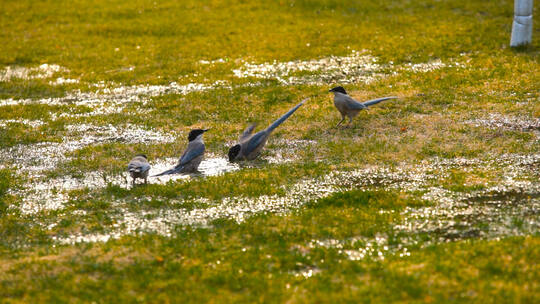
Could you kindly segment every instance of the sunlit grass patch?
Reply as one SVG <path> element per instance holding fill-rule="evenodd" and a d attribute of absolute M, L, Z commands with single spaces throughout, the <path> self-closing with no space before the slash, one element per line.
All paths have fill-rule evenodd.
<path fill-rule="evenodd" d="M 0 173 L 0 298 L 10 301 L 166 302 L 175 299 L 185 302 L 484 302 L 497 301 L 538 302 L 537 268 L 540 196 L 539 173 L 539 39 L 526 48 L 508 49 L 513 1 L 279 1 L 260 3 L 249 1 L 136 1 L 53 2 L 7 1 L 0 16 Z M 128 160 L 140 152 L 148 155 L 152 175 L 175 165 L 187 145 L 187 133 L 194 128 L 211 128 L 205 136 L 207 152 L 199 174 L 148 179 L 150 184 L 132 186 L 125 170 Z M 258 161 L 229 165 L 226 152 L 250 123 L 257 123 L 259 131 L 305 97 L 307 103 L 273 133 Z M 358 101 L 385 96 L 399 96 L 361 113 L 349 128 L 334 128 L 340 118 L 328 89 L 341 84 Z"/>
<path fill-rule="evenodd" d="M 365 204 L 355 205 L 348 202 L 346 208 L 326 204 L 287 217 L 275 216 L 263 216 L 255 217 L 240 225 L 225 221 L 216 224 L 216 229 L 181 230 L 173 239 L 165 239 L 148 235 L 137 238 L 127 238 L 102 244 L 61 247 L 36 255 L 23 256 L 4 264 L 4 279 L 20 283 L 26 282 L 35 274 L 42 273 L 45 296 L 54 299 L 64 299 L 78 296 L 76 290 L 62 289 L 76 277 L 80 289 L 97 283 L 88 279 L 88 272 L 95 275 L 106 274 L 97 284 L 109 300 L 132 299 L 130 293 L 110 293 L 112 281 L 117 288 L 134 288 L 138 292 L 146 291 L 146 298 L 154 293 L 167 294 L 176 289 L 190 288 L 190 299 L 194 301 L 212 298 L 231 300 L 276 297 L 286 299 L 299 297 L 298 290 L 305 290 L 304 299 L 314 299 L 323 296 L 335 298 L 352 299 L 360 296 L 372 299 L 412 299 L 422 300 L 428 297 L 441 300 L 452 298 L 467 299 L 490 299 L 510 292 L 516 297 L 534 301 L 537 286 L 533 262 L 537 254 L 536 238 L 512 238 L 500 241 L 476 241 L 432 246 L 422 249 L 411 249 L 408 257 L 385 255 L 385 259 L 349 260 L 347 255 L 334 248 L 309 248 L 310 241 L 322 237 L 340 238 L 352 235 L 377 233 L 396 216 L 371 214 L 368 210 L 376 206 L 369 199 Z M 380 201 L 396 199 L 396 193 L 366 193 L 358 198 L 374 196 Z M 4 285 L 10 294 L 22 292 L 21 284 Z M 161 283 L 171 288 L 148 291 L 146 286 Z M 335 228 L 342 226 L 352 228 L 342 232 Z M 127 275 L 133 280 L 116 280 Z M 50 270 L 44 274 L 38 264 Z M 193 281 L 205 283 L 191 287 Z M 93 293 L 90 288 L 88 296 L 95 297 Z M 523 261 L 519 263 L 507 263 L 514 260 Z M 309 268 L 312 275 L 304 275 Z M 493 289 L 491 284 L 497 284 L 498 288 Z M 468 281 L 466 286 L 459 282 Z M 251 291 L 239 293 L 242 289 Z M 523 284 L 529 288 L 519 288 Z M 146 277 L 151 273 L 152 280 Z"/>

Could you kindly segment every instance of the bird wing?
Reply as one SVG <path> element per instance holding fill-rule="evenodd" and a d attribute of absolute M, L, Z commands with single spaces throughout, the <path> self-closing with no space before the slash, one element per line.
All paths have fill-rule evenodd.
<path fill-rule="evenodd" d="M 349 96 L 348 95 L 344 95 L 343 97 L 346 103 L 348 109 L 355 110 L 359 110 L 367 108 L 367 106 L 361 103 Z"/>
<path fill-rule="evenodd" d="M 362 103 L 363 105 L 367 107 L 381 102 L 387 100 L 392 99 L 396 99 L 399 97 L 393 96 L 389 97 L 386 97 L 380 98 L 369 100 L 365 102 Z"/>
<path fill-rule="evenodd" d="M 243 132 L 240 136 L 239 139 L 241 141 L 246 138 L 250 136 L 254 130 L 256 126 L 256 124 L 254 123 L 252 124 L 250 124 Z"/>
<path fill-rule="evenodd" d="M 136 161 L 131 161 L 128 165 L 128 171 L 133 172 L 145 172 L 149 170 L 150 169 L 150 165 L 146 162 L 137 161 L 135 160 Z"/>
<path fill-rule="evenodd" d="M 152 175 L 155 177 L 164 175 L 173 174 L 180 172 L 183 168 L 188 163 L 195 158 L 203 154 L 205 150 L 205 146 L 203 142 L 199 141 L 189 142 L 187 149 L 181 157 L 178 164 L 173 168 L 165 171 L 156 175 Z"/>
<path fill-rule="evenodd" d="M 140 168 L 141 168 L 142 172 L 145 172 L 150 170 L 150 165 L 147 163 L 143 163 Z"/>
<path fill-rule="evenodd" d="M 195 158 L 203 154 L 205 150 L 205 144 L 199 141 L 189 142 L 187 149 L 181 157 L 179 161 L 178 165 L 182 166 L 188 163 Z"/>
<path fill-rule="evenodd" d="M 269 133 L 268 132 L 264 130 L 265 131 L 261 131 L 252 136 L 248 143 L 246 148 L 247 154 L 255 150 L 260 144 L 264 143 L 265 139 L 267 138 Z"/>

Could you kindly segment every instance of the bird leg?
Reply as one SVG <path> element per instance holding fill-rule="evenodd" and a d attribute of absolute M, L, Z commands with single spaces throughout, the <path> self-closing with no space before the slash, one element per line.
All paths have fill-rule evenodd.
<path fill-rule="evenodd" d="M 147 177 L 145 177 L 144 182 L 146 185 L 147 183 Z"/>
<path fill-rule="evenodd" d="M 345 120 L 345 116 L 342 116 L 342 118 L 340 122 L 336 125 L 336 128 L 341 125 L 341 123 Z"/>
<path fill-rule="evenodd" d="M 352 125 L 352 118 L 353 117 L 349 116 L 349 121 L 347 125 L 347 127 L 351 127 Z"/>

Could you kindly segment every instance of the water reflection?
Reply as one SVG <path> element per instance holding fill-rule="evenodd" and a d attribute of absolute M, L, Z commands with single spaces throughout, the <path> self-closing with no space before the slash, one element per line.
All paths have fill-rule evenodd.
<path fill-rule="evenodd" d="M 408 207 L 400 213 L 401 220 L 393 225 L 392 243 L 388 235 L 381 234 L 372 239 L 361 237 L 345 240 L 314 240 L 310 246 L 332 247 L 339 248 L 344 255 L 356 260 L 366 257 L 383 258 L 388 254 L 410 255 L 409 247 L 473 238 L 491 239 L 505 236 L 534 234 L 540 231 L 540 182 L 530 178 L 535 164 L 540 163 L 540 155 L 506 155 L 492 160 L 468 159 L 434 159 L 417 164 L 403 164 L 395 168 L 385 167 L 374 167 L 344 172 L 336 172 L 314 179 L 307 179 L 290 186 L 284 186 L 285 195 L 265 195 L 257 197 L 227 197 L 219 201 L 208 204 L 201 208 L 187 209 L 159 209 L 152 211 L 133 211 L 126 209 L 121 212 L 129 221 L 119 218 L 117 228 L 111 227 L 109 234 L 117 237 L 128 234 L 152 231 L 164 235 L 170 235 L 176 225 L 193 225 L 203 227 L 211 225 L 212 221 L 225 218 L 241 222 L 253 214 L 268 213 L 285 214 L 302 206 L 307 202 L 316 200 L 338 192 L 356 189 L 395 189 L 412 193 L 423 193 L 421 198 L 434 203 L 428 206 L 414 208 Z M 504 166 L 500 178 L 505 182 L 503 186 L 489 186 L 482 190 L 470 192 L 453 191 L 439 186 L 440 181 L 447 177 L 449 171 L 458 168 L 479 168 L 496 170 L 500 165 Z M 75 234 L 58 240 L 65 243 L 90 240 L 95 237 Z M 385 209 L 380 212 L 391 212 Z"/>

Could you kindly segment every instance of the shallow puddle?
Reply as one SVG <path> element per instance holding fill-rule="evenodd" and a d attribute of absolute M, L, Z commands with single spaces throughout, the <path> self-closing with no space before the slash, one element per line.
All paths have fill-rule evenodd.
<path fill-rule="evenodd" d="M 32 79 L 40 79 L 51 78 L 55 74 L 61 72 L 69 72 L 66 68 L 53 64 L 42 64 L 42 65 L 35 67 L 30 68 L 17 66 L 8 66 L 1 70 L 0 71 L 0 81 L 5 82 L 10 81 L 13 79 L 21 79 L 25 80 Z"/>
<path fill-rule="evenodd" d="M 496 114 L 492 113 L 486 118 L 482 118 L 470 120 L 464 122 L 478 127 L 487 127 L 491 129 L 509 130 L 516 131 L 535 131 L 538 136 L 540 132 L 540 118 L 512 116 L 506 115 Z"/>
<path fill-rule="evenodd" d="M 277 140 L 271 140 L 267 148 L 269 152 L 261 158 L 271 164 L 280 164 L 299 161 L 301 157 L 301 153 L 314 147 L 317 145 L 317 141 L 313 140 L 292 140 L 281 139 Z"/>
<path fill-rule="evenodd" d="M 326 84 L 330 82 L 335 82 L 348 83 L 361 81 L 365 83 L 370 82 L 378 78 L 383 71 L 383 67 L 377 63 L 377 58 L 370 55 L 365 51 L 359 52 L 353 51 L 351 55 L 347 56 L 334 56 L 318 59 L 302 61 L 301 60 L 285 62 L 280 62 L 276 61 L 269 63 L 256 64 L 246 63 L 241 67 L 233 70 L 233 74 L 239 78 L 245 78 L 250 77 L 266 79 L 274 79 L 285 85 L 312 84 Z M 308 75 L 294 75 L 299 72 L 312 72 Z"/>
<path fill-rule="evenodd" d="M 284 62 L 277 61 L 258 64 L 245 62 L 242 67 L 233 70 L 233 74 L 239 78 L 246 78 L 250 77 L 264 79 L 274 79 L 285 85 L 299 85 L 303 84 L 318 85 L 328 85 L 334 83 L 369 83 L 401 71 L 422 72 L 429 72 L 448 67 L 461 68 L 465 65 L 456 61 L 452 61 L 445 63 L 440 60 L 436 60 L 424 63 L 408 64 L 396 66 L 392 63 L 386 64 L 378 64 L 378 58 L 371 55 L 366 50 L 360 51 L 353 50 L 349 56 L 333 56 L 310 60 L 299 60 Z"/>
<path fill-rule="evenodd" d="M 164 143 L 173 142 L 177 136 L 176 134 L 163 134 L 157 131 L 143 129 L 134 125 L 114 126 L 110 125 L 98 126 L 89 124 L 67 125 L 65 141 L 58 143 L 47 142 L 28 145 L 20 145 L 0 150 L 0 155 L 5 163 L 15 167 L 19 173 L 28 177 L 30 181 L 20 190 L 13 192 L 22 198 L 21 210 L 27 214 L 50 210 L 61 209 L 69 199 L 68 192 L 77 189 L 93 189 L 104 188 L 109 184 L 130 187 L 132 181 L 127 172 L 117 175 L 106 174 L 105 172 L 85 172 L 82 177 L 62 176 L 50 179 L 43 177 L 45 173 L 70 160 L 69 153 L 93 144 L 99 144 L 112 142 L 133 143 Z M 151 177 L 174 167 L 178 161 L 177 157 L 162 159 L 150 160 L 151 168 L 148 179 L 148 183 L 165 184 L 170 181 L 208 176 L 213 176 L 255 166 L 252 162 L 240 163 L 230 163 L 226 158 L 208 153 L 201 163 L 197 174 L 176 174 L 157 177 Z M 268 163 L 280 163 L 292 161 L 285 156 L 292 156 L 298 147 L 307 147 L 315 142 L 299 140 L 290 141 L 284 140 L 273 142 L 274 148 L 262 160 Z M 139 178 L 136 183 L 143 183 Z"/>
<path fill-rule="evenodd" d="M 205 157 L 199 166 L 198 173 L 186 174 L 173 174 L 150 178 L 148 182 L 155 183 L 164 184 L 172 180 L 185 179 L 191 177 L 195 177 L 214 176 L 238 170 L 241 168 L 238 164 L 230 163 L 226 158 L 210 155 Z M 179 158 L 168 158 L 153 163 L 151 162 L 152 167 L 149 175 L 155 175 L 175 167 L 178 163 Z"/>
<path fill-rule="evenodd" d="M 26 184 L 23 189 L 12 193 L 22 197 L 21 211 L 25 214 L 31 214 L 47 210 L 55 210 L 63 208 L 69 199 L 68 191 L 79 189 L 96 189 L 103 188 L 109 185 L 116 185 L 127 188 L 132 188 L 132 179 L 127 172 L 117 175 L 106 174 L 102 172 L 90 172 L 81 177 L 77 177 L 65 176 L 43 180 L 38 178 L 34 181 Z M 175 166 L 178 160 L 177 158 L 169 158 L 161 160 L 150 161 L 151 168 L 148 179 L 148 183 L 159 184 L 165 184 L 170 181 L 208 176 L 214 176 L 241 169 L 238 165 L 230 163 L 227 159 L 219 157 L 213 157 L 211 156 L 204 159 L 201 163 L 199 169 L 199 173 L 191 174 L 175 174 L 156 177 L 151 177 Z M 142 179 L 137 179 L 137 184 L 143 183 Z"/>
<path fill-rule="evenodd" d="M 290 274 L 296 277 L 305 278 L 303 279 L 308 279 L 322 272 L 322 270 L 316 267 L 310 266 L 306 267 L 305 266 L 302 270 L 294 271 L 290 272 Z"/>
<path fill-rule="evenodd" d="M 265 213 L 285 214 L 302 206 L 309 201 L 317 200 L 338 192 L 356 189 L 370 189 L 382 187 L 386 189 L 398 189 L 402 191 L 424 193 L 422 198 L 433 202 L 433 206 L 418 208 L 406 208 L 402 213 L 403 221 L 393 227 L 398 238 L 398 243 L 385 244 L 380 248 L 374 245 L 381 243 L 380 239 L 389 239 L 386 235 L 374 240 L 360 238 L 353 243 L 366 245 L 360 248 L 356 246 L 349 247 L 341 245 L 342 253 L 356 260 L 368 256 L 383 257 L 387 254 L 409 255 L 408 247 L 471 238 L 491 238 L 534 233 L 539 231 L 539 203 L 540 182 L 521 179 L 529 177 L 530 164 L 540 162 L 540 155 L 507 155 L 487 161 L 475 159 L 434 159 L 416 165 L 406 164 L 393 168 L 385 167 L 376 167 L 345 172 L 335 172 L 317 179 L 307 179 L 289 187 L 285 187 L 285 196 L 267 195 L 254 198 L 242 197 L 230 197 L 218 202 L 211 202 L 210 207 L 190 209 L 161 209 L 153 211 L 135 212 L 126 209 L 121 212 L 128 220 L 119 217 L 117 225 L 104 235 L 120 236 L 133 233 L 152 232 L 170 236 L 176 225 L 210 226 L 213 220 L 225 218 L 241 222 L 251 215 Z M 449 169 L 476 167 L 497 167 L 503 165 L 503 179 L 505 187 L 488 187 L 484 190 L 471 193 L 454 192 L 440 187 L 437 182 L 447 176 Z M 94 235 L 73 235 L 66 238 L 58 238 L 59 242 L 70 243 L 95 239 Z M 479 199 L 487 199 L 490 203 L 478 202 Z M 351 243 L 351 240 L 344 240 L 336 243 Z M 502 198 L 498 203 L 493 203 L 497 197 Z M 515 218 L 522 218 L 523 222 L 516 222 Z M 210 203 L 203 198 L 201 202 Z M 323 247 L 332 247 L 331 243 Z M 493 194 L 505 192 L 498 196 Z M 325 240 L 320 242 L 329 243 Z"/>
<path fill-rule="evenodd" d="M 506 155 L 489 160 L 459 158 L 453 159 L 433 159 L 414 164 L 406 163 L 393 167 L 372 167 L 344 172 L 335 172 L 319 178 L 307 179 L 283 188 L 285 195 L 260 196 L 255 198 L 230 197 L 214 203 L 202 198 L 195 201 L 209 207 L 190 209 L 161 209 L 134 212 L 124 207 L 124 202 L 115 202 L 115 206 L 122 216 L 103 234 L 82 234 L 56 238 L 61 243 L 104 241 L 130 234 L 153 232 L 169 236 L 177 225 L 209 226 L 214 220 L 226 218 L 241 222 L 253 214 L 268 213 L 284 214 L 301 207 L 308 202 L 339 192 L 354 189 L 392 189 L 423 194 L 421 198 L 433 202 L 432 206 L 405 209 L 401 214 L 403 221 L 393 226 L 396 234 L 390 244 L 387 236 L 382 235 L 369 239 L 359 237 L 346 240 L 314 240 L 309 246 L 338 248 L 343 255 L 355 261 L 367 257 L 383 258 L 388 254 L 410 255 L 409 247 L 472 238 L 490 239 L 514 235 L 538 234 L 540 192 L 538 178 L 540 155 L 531 155 Z M 131 125 L 117 126 L 99 126 L 82 124 L 66 126 L 67 133 L 62 142 L 22 145 L 0 150 L 0 156 L 4 161 L 0 166 L 13 165 L 21 173 L 29 175 L 31 180 L 19 194 L 23 200 L 21 210 L 25 213 L 35 213 L 45 210 L 62 209 L 69 198 L 69 191 L 82 188 L 97 189 L 111 184 L 132 187 L 127 173 L 111 176 L 98 172 L 88 173 L 82 178 L 63 177 L 41 180 L 43 171 L 55 169 L 60 163 L 68 161 L 67 153 L 94 144 L 113 142 L 139 143 L 146 142 L 173 142 L 177 136 Z M 354 52 L 348 56 L 334 56 L 312 60 L 256 64 L 246 63 L 231 72 L 238 78 L 275 79 L 284 84 L 325 84 L 331 82 L 369 82 L 400 71 L 428 72 L 447 67 L 462 68 L 463 64 L 455 61 L 443 62 L 439 60 L 423 63 L 395 66 L 391 63 L 383 65 L 366 51 Z M 101 83 L 95 84 L 95 92 L 72 91 L 62 98 L 0 100 L 0 106 L 30 103 L 87 106 L 92 109 L 92 113 L 80 114 L 61 113 L 58 117 L 90 116 L 122 112 L 131 103 L 145 104 L 150 97 L 168 94 L 185 94 L 229 86 L 224 80 L 210 84 L 180 84 L 125 86 Z M 439 185 L 438 181 L 448 178 L 450 169 L 470 170 L 472 168 L 503 170 L 499 186 L 486 185 L 484 190 L 467 193 L 452 191 Z M 540 119 L 492 114 L 488 118 L 466 121 L 470 124 L 497 129 L 539 132 Z M 237 170 L 246 165 L 230 164 L 226 158 L 210 155 L 201 164 L 199 174 L 150 177 L 149 182 L 160 183 L 200 176 L 213 176 Z M 271 152 L 264 154 L 263 161 L 270 163 L 281 163 L 299 160 L 296 151 L 314 146 L 316 141 L 297 141 L 271 142 Z M 0 72 L 0 79 L 52 78 L 55 73 L 68 71 L 55 65 L 43 65 L 37 68 L 7 68 Z M 152 161 L 151 176 L 171 168 L 177 163 L 178 157 Z M 0 127 L 5 127 L 12 123 L 19 123 L 38 128 L 44 123 L 39 120 L 1 120 Z M 75 83 L 73 79 L 55 78 L 54 84 Z M 223 61 L 217 60 L 200 64 L 217 64 Z"/>
<path fill-rule="evenodd" d="M 0 106 L 28 104 L 67 105 L 90 107 L 92 111 L 87 113 L 79 114 L 62 113 L 59 117 L 83 117 L 119 113 L 125 110 L 129 104 L 139 103 L 140 104 L 145 104 L 149 101 L 151 97 L 169 94 L 180 94 L 185 95 L 189 93 L 208 90 L 226 86 L 226 82 L 218 81 L 213 84 L 202 84 L 192 83 L 180 85 L 175 82 L 165 85 L 147 85 L 123 86 L 112 83 L 107 85 L 104 84 L 96 85 L 97 90 L 93 92 L 83 92 L 79 90 L 75 90 L 67 93 L 65 97 L 34 99 L 12 99 L 14 98 L 0 100 Z"/>
<path fill-rule="evenodd" d="M 40 176 L 40 172 L 49 170 L 53 170 L 61 163 L 69 160 L 68 153 L 72 152 L 91 145 L 115 142 L 128 143 L 168 143 L 173 142 L 176 138 L 177 134 L 165 134 L 155 130 L 147 129 L 134 125 L 129 124 L 118 126 L 109 125 L 99 126 L 87 124 L 82 124 L 78 125 L 67 125 L 63 142 L 42 142 L 34 144 L 22 144 L 0 150 L 0 157 L 4 164 L 9 164 L 17 168 L 17 172 L 29 174 L 32 177 Z"/>
<path fill-rule="evenodd" d="M 437 169 L 441 176 L 445 176 L 444 169 L 440 169 L 440 165 L 456 168 L 458 164 L 468 167 L 487 167 L 503 165 L 503 175 L 501 179 L 501 185 L 488 187 L 483 190 L 469 192 L 454 192 L 432 184 L 423 182 L 410 184 L 402 182 L 385 184 L 390 187 L 408 191 L 424 191 L 422 198 L 433 203 L 433 205 L 417 208 L 407 207 L 401 213 L 402 221 L 392 226 L 392 238 L 385 234 L 380 234 L 373 238 L 357 237 L 344 240 L 313 240 L 307 247 L 335 248 L 348 259 L 357 260 L 368 258 L 383 259 L 388 255 L 411 256 L 410 247 L 424 247 L 439 243 L 471 239 L 497 239 L 510 236 L 535 235 L 540 231 L 540 181 L 530 177 L 536 173 L 531 170 L 531 165 L 540 162 L 540 155 L 507 155 L 488 161 L 462 159 L 454 163 L 444 160 L 434 163 L 432 167 Z M 393 210 L 380 210 L 381 213 L 394 212 Z"/>
<path fill-rule="evenodd" d="M 41 126 L 45 123 L 41 120 L 37 120 L 19 119 L 3 119 L 5 120 L 0 120 L 0 128 L 5 127 L 6 127 L 11 124 L 22 124 L 28 126 L 32 128 L 36 128 Z"/>
<path fill-rule="evenodd" d="M 79 81 L 78 79 L 74 79 L 68 78 L 58 77 L 53 81 L 49 81 L 49 84 L 55 86 L 67 84 L 75 84 L 79 83 Z"/>
<path fill-rule="evenodd" d="M 378 59 L 365 51 L 354 51 L 348 56 L 331 56 L 318 59 L 265 63 L 259 64 L 245 63 L 240 67 L 231 71 L 233 75 L 239 78 L 253 77 L 263 79 L 274 79 L 285 85 L 309 84 L 314 85 L 328 85 L 334 83 L 368 83 L 402 71 L 427 72 L 448 67 L 460 68 L 465 66 L 455 61 L 444 62 L 437 60 L 425 63 L 409 64 L 395 66 L 391 63 L 385 65 L 377 63 Z M 79 90 L 68 92 L 65 97 L 33 99 L 20 99 L 12 98 L 0 100 L 0 106 L 28 104 L 36 104 L 85 106 L 91 108 L 90 112 L 78 114 L 64 113 L 59 114 L 53 113 L 58 117 L 84 117 L 120 113 L 126 110 L 129 105 L 141 106 L 147 103 L 151 97 L 170 94 L 180 94 L 184 95 L 194 92 L 205 91 L 220 88 L 233 88 L 226 80 L 219 80 L 209 84 L 196 83 L 180 84 L 173 82 L 166 85 L 142 85 L 126 86 L 119 84 L 102 82 L 88 85 L 96 89 L 92 92 L 83 92 Z M 0 72 L 0 81 L 9 81 L 13 79 L 50 78 L 57 73 L 70 71 L 57 65 L 51 64 L 44 64 L 35 68 L 13 67 L 7 67 Z M 50 81 L 50 85 L 74 84 L 80 82 L 76 79 L 59 77 Z M 226 62 L 219 59 L 214 61 L 201 61 L 200 64 L 216 64 Z M 240 85 L 240 87 L 261 85 L 256 82 Z"/>

